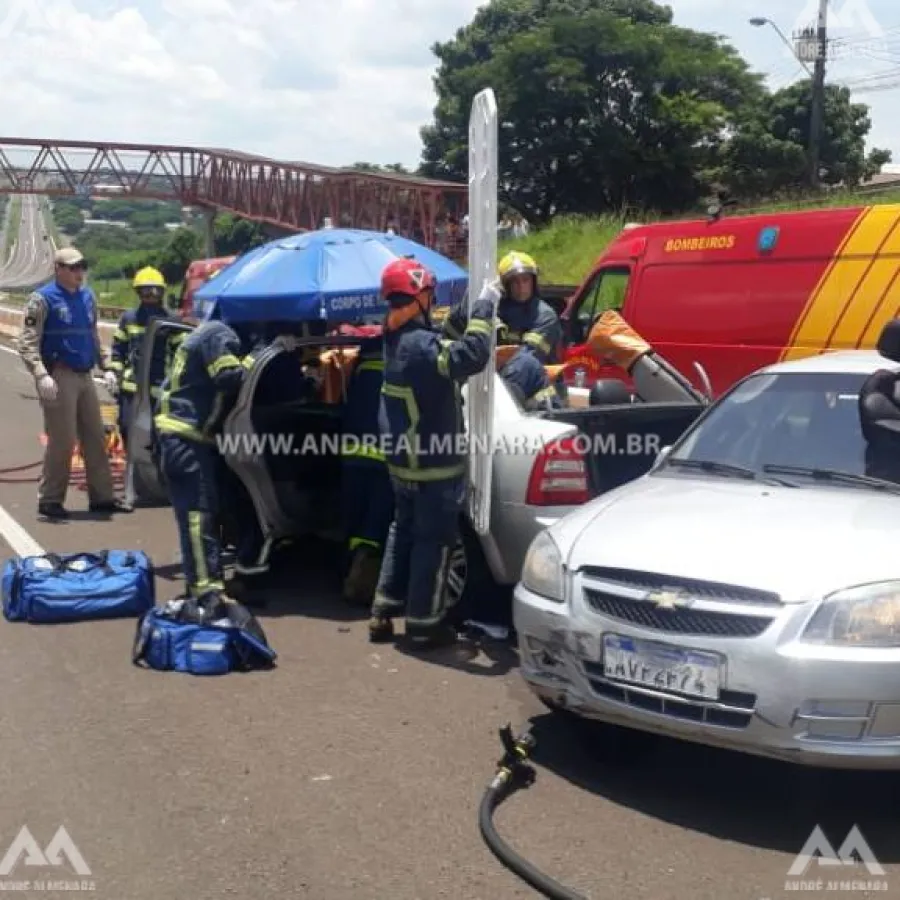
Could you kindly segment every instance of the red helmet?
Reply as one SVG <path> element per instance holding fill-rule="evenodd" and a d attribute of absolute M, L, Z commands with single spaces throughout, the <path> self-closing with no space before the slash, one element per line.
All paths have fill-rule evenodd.
<path fill-rule="evenodd" d="M 436 279 L 432 272 L 421 263 L 411 258 L 400 258 L 391 262 L 384 268 L 381 278 L 381 292 L 384 299 L 398 294 L 414 300 L 423 291 L 436 288 Z"/>

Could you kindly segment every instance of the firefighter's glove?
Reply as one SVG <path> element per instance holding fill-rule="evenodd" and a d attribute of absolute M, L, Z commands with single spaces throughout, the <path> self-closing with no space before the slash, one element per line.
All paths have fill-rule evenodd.
<path fill-rule="evenodd" d="M 479 302 L 483 300 L 489 301 L 494 309 L 502 298 L 504 293 L 501 281 L 499 279 L 495 279 L 484 286 L 479 297 Z"/>

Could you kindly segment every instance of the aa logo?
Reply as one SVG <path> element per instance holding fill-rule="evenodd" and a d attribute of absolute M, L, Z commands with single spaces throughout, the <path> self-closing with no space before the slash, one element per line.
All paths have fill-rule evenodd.
<path fill-rule="evenodd" d="M 852 828 L 841 846 L 836 852 L 820 826 L 816 826 L 803 848 L 788 872 L 788 876 L 803 877 L 815 859 L 821 867 L 835 867 L 864 865 L 871 876 L 884 876 L 885 870 L 879 863 L 857 825 Z"/>
<path fill-rule="evenodd" d="M 60 827 L 48 845 L 42 850 L 26 825 L 24 825 L 0 862 L 0 876 L 10 875 L 24 857 L 24 865 L 29 866 L 46 868 L 64 865 L 64 857 L 74 872 L 81 876 L 91 876 L 91 871 L 77 847 L 64 826 Z"/>
<path fill-rule="evenodd" d="M 867 0 L 829 0 L 827 16 L 829 32 L 841 32 L 852 33 L 861 37 L 865 35 L 871 38 L 881 38 L 886 33 L 872 12 Z M 795 30 L 800 31 L 806 28 L 815 27 L 818 19 L 819 0 L 806 0 L 806 4 L 795 25 Z"/>

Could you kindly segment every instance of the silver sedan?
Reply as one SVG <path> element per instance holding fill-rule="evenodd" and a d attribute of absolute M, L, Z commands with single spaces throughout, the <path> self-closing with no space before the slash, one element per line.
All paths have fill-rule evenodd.
<path fill-rule="evenodd" d="M 875 477 L 860 426 L 857 395 L 871 372 L 898 366 L 869 351 L 831 354 L 770 367 L 748 378 L 716 403 L 671 449 L 665 448 L 651 473 L 580 508 L 538 536 L 530 548 L 514 599 L 524 679 L 548 706 L 609 723 L 810 765 L 900 769 L 900 488 L 880 469 Z"/>

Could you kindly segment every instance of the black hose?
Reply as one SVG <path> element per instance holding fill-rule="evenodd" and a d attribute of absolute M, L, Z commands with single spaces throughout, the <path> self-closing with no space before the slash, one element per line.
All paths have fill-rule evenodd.
<path fill-rule="evenodd" d="M 543 873 L 506 843 L 499 835 L 493 823 L 493 816 L 498 806 L 518 788 L 530 786 L 534 780 L 534 770 L 524 762 L 534 745 L 532 735 L 526 735 L 514 740 L 509 726 L 499 732 L 504 745 L 505 755 L 498 764 L 497 774 L 483 795 L 479 809 L 479 826 L 483 839 L 496 858 L 507 868 L 549 900 L 585 900 L 585 898 Z"/>

